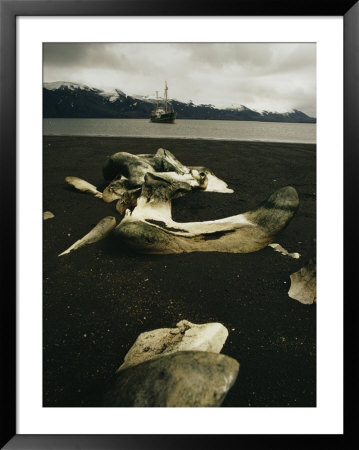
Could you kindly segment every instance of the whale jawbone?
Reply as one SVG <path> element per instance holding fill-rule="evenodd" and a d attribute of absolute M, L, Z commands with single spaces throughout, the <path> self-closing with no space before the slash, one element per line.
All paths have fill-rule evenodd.
<path fill-rule="evenodd" d="M 265 200 L 252 210 L 244 213 L 246 219 L 258 225 L 267 231 L 268 234 L 274 237 L 275 235 L 287 226 L 297 211 L 299 204 L 299 198 L 296 189 L 290 186 L 286 186 L 275 191 Z"/>
<path fill-rule="evenodd" d="M 299 202 L 296 190 L 291 187 L 285 187 L 273 193 L 255 209 L 240 215 L 211 222 L 183 223 L 170 222 L 169 224 L 151 219 L 141 218 L 128 214 L 114 230 L 114 236 L 137 252 L 151 254 L 165 254 L 191 252 L 208 252 L 250 253 L 261 249 L 272 243 L 276 234 L 288 225 L 297 210 Z"/>
<path fill-rule="evenodd" d="M 250 253 L 261 249 L 265 247 L 271 242 L 271 238 L 267 235 L 266 231 L 255 225 L 249 225 L 240 227 L 232 230 L 214 231 L 209 233 L 195 234 L 172 231 L 163 226 L 157 226 L 142 220 L 134 219 L 130 216 L 124 219 L 114 230 L 113 236 L 136 252 L 146 254 L 167 254 L 200 252 Z"/>

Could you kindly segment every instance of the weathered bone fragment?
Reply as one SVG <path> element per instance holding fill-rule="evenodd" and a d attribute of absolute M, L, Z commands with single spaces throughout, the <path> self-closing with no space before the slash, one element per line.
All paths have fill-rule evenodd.
<path fill-rule="evenodd" d="M 221 323 L 194 324 L 186 320 L 183 320 L 177 323 L 176 328 L 163 328 L 141 333 L 126 355 L 123 363 L 116 372 L 156 357 L 162 357 L 169 354 L 180 351 L 204 351 L 216 353 L 220 352 L 228 336 L 228 330 Z"/>
<path fill-rule="evenodd" d="M 172 220 L 171 209 L 171 199 L 184 189 L 183 185 L 165 184 L 160 178 L 158 173 L 155 180 L 151 175 L 144 184 L 141 195 L 138 199 L 137 205 L 132 212 L 128 211 L 123 219 L 114 231 L 114 235 L 136 251 L 143 253 L 162 254 L 201 251 L 211 251 L 241 253 L 246 253 L 259 250 L 273 242 L 274 236 L 288 224 L 294 215 L 299 205 L 299 200 L 296 190 L 290 186 L 282 188 L 274 192 L 256 208 L 245 213 L 213 221 L 178 223 Z"/>
<path fill-rule="evenodd" d="M 158 149 L 153 158 L 153 166 L 156 172 L 170 172 L 174 171 L 180 174 L 184 174 L 189 173 L 189 168 L 185 166 L 168 150 L 162 148 Z"/>
<path fill-rule="evenodd" d="M 145 174 L 149 172 L 176 172 L 179 174 L 184 174 L 189 173 L 189 169 L 177 160 L 170 151 L 163 149 L 158 149 L 154 155 L 142 154 L 138 155 L 134 155 L 127 152 L 119 152 L 112 155 L 108 160 L 103 169 L 103 175 L 105 179 L 110 181 L 121 176 L 126 177 L 129 181 L 130 185 L 134 187 L 142 185 L 144 181 Z"/>
<path fill-rule="evenodd" d="M 220 179 L 209 169 L 205 167 L 198 167 L 190 166 L 191 173 L 195 176 L 196 173 L 206 178 L 206 184 L 204 190 L 208 192 L 229 193 L 233 193 L 233 190 L 228 188 L 227 183 Z"/>
<path fill-rule="evenodd" d="M 231 193 L 234 191 L 229 189 L 226 183 L 215 176 L 212 171 L 204 167 L 194 167 L 188 168 L 178 161 L 170 151 L 161 148 L 154 154 L 145 154 L 135 155 L 125 152 L 119 152 L 112 155 L 108 160 L 103 169 L 103 175 L 105 179 L 111 181 L 102 194 L 95 186 L 80 178 L 70 176 L 65 178 L 66 182 L 78 190 L 91 194 L 109 203 L 117 200 L 116 209 L 122 216 L 127 209 L 133 209 L 137 203 L 137 199 L 141 193 L 141 188 L 144 184 L 147 177 L 151 175 L 160 177 L 169 184 L 187 183 L 191 189 L 198 189 L 215 192 Z"/>
<path fill-rule="evenodd" d="M 128 192 L 131 188 L 127 178 L 123 177 L 118 178 L 110 182 L 108 186 L 104 189 L 103 194 L 103 200 L 107 203 L 109 203 L 119 199 L 123 196 L 128 194 Z"/>
<path fill-rule="evenodd" d="M 141 192 L 141 187 L 132 189 L 131 188 L 128 181 L 124 176 L 119 179 L 114 179 L 106 188 L 103 193 L 103 200 L 108 203 L 117 200 L 116 205 L 116 210 L 122 215 L 125 213 L 126 209 L 133 209 L 137 203 L 137 199 Z"/>
<path fill-rule="evenodd" d="M 299 259 L 300 258 L 300 254 L 296 252 L 292 253 L 290 253 L 279 244 L 277 243 L 273 243 L 268 245 L 271 247 L 277 252 L 281 253 L 282 255 L 291 257 L 295 259 Z"/>
<path fill-rule="evenodd" d="M 142 185 L 146 182 L 149 191 L 151 180 L 157 180 L 164 184 L 171 192 L 175 189 L 171 185 L 178 187 L 178 183 L 186 183 L 188 186 L 187 192 L 194 188 L 203 189 L 207 179 L 204 175 L 193 176 L 191 173 L 181 175 L 175 172 L 147 172 L 144 176 L 144 182 Z M 111 182 L 103 192 L 103 198 L 105 202 L 111 202 L 115 200 L 120 200 L 125 205 L 135 206 L 137 199 L 141 193 L 141 187 L 132 188 L 129 182 L 124 176 L 119 179 L 116 179 Z M 146 194 L 148 198 L 150 194 Z"/>
<path fill-rule="evenodd" d="M 144 217 L 149 218 L 155 218 L 156 221 L 162 221 L 164 222 L 171 221 L 171 200 L 184 195 L 193 189 L 189 183 L 180 181 L 174 182 L 162 177 L 162 174 L 147 173 L 145 177 L 145 183 L 142 187 L 140 196 L 137 200 L 135 209 L 134 210 L 136 217 L 140 218 Z M 125 215 L 132 214 L 128 208 Z"/>
<path fill-rule="evenodd" d="M 239 364 L 235 359 L 221 354 L 201 351 L 181 351 L 158 358 L 152 359 L 128 368 L 115 374 L 105 395 L 102 402 L 103 406 L 112 407 L 217 407 L 221 405 L 227 393 L 234 383 L 237 377 L 239 369 Z"/>
<path fill-rule="evenodd" d="M 144 184 L 146 174 L 152 174 L 156 173 L 165 177 L 172 182 L 181 181 L 189 183 L 193 188 L 197 188 L 208 191 L 215 192 L 232 193 L 225 182 L 214 175 L 208 168 L 202 167 L 187 167 L 177 160 L 170 151 L 160 148 L 154 155 L 144 154 L 135 155 L 125 152 L 119 152 L 112 155 L 106 163 L 103 169 L 103 175 L 106 180 L 112 181 L 104 193 L 105 199 L 109 202 L 115 199 L 116 190 L 121 195 L 121 191 L 138 188 Z M 121 183 L 117 182 L 121 179 Z"/>
<path fill-rule="evenodd" d="M 71 246 L 66 250 L 57 256 L 61 256 L 69 253 L 74 250 L 76 250 L 86 245 L 94 243 L 99 241 L 108 235 L 111 230 L 113 230 L 116 225 L 116 219 L 112 216 L 107 216 L 98 222 L 98 224 L 87 234 L 81 239 L 77 241 Z"/>
<path fill-rule="evenodd" d="M 98 198 L 102 198 L 102 193 L 97 190 L 95 186 L 82 179 L 78 178 L 78 177 L 69 176 L 65 178 L 65 181 L 70 185 L 82 192 L 88 193 L 93 195 Z"/>
<path fill-rule="evenodd" d="M 295 272 L 290 275 L 291 284 L 290 288 L 288 292 L 288 296 L 304 304 L 311 304 L 316 302 L 316 267 L 315 258 L 310 258 L 307 264 L 304 265 L 299 271 Z"/>
<path fill-rule="evenodd" d="M 149 162 L 137 155 L 133 155 L 126 152 L 118 152 L 111 156 L 103 168 L 103 175 L 105 179 L 111 181 L 117 178 L 124 177 L 128 180 L 129 186 L 134 187 L 141 186 L 144 182 L 144 177 L 147 172 L 155 172 L 155 170 Z"/>
<path fill-rule="evenodd" d="M 118 213 L 123 216 L 128 208 L 132 209 L 137 205 L 137 201 L 138 195 L 137 190 L 132 190 L 130 191 L 129 191 L 120 198 L 118 200 L 116 203 L 116 209 Z"/>

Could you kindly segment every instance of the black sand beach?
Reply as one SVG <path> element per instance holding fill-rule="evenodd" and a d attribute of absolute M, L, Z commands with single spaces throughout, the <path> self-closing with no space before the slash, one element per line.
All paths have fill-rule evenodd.
<path fill-rule="evenodd" d="M 240 366 L 238 378 L 225 399 L 222 407 L 312 407 L 316 405 L 316 305 L 304 305 L 288 297 L 289 275 L 304 264 L 316 231 L 316 150 L 313 144 L 297 144 L 169 139 L 58 137 L 44 137 L 43 177 L 43 210 L 52 212 L 56 217 L 43 222 L 43 405 L 49 407 L 96 406 L 102 388 L 122 362 L 125 355 L 141 332 L 166 327 L 174 327 L 179 320 L 186 319 L 194 323 L 221 322 L 230 331 L 222 353 L 239 360 Z M 68 188 L 64 180 L 66 176 L 77 176 L 103 189 L 102 167 L 108 156 L 119 151 L 134 153 L 152 153 L 161 147 L 168 149 L 185 165 L 205 165 L 234 190 L 233 194 L 195 192 L 173 202 L 173 216 L 176 221 L 197 221 L 217 219 L 247 211 L 255 206 L 278 188 L 289 185 L 297 189 L 300 201 L 299 210 L 286 229 L 275 240 L 290 252 L 300 252 L 300 260 L 284 256 L 269 247 L 250 254 L 202 253 L 158 256 L 138 255 L 117 246 L 109 238 L 61 257 L 56 256 L 87 233 L 103 217 L 112 215 L 118 218 L 114 205 Z"/>

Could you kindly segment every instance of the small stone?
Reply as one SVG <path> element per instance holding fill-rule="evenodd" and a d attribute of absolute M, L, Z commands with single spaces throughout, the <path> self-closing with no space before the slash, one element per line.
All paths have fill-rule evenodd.
<path fill-rule="evenodd" d="M 43 214 L 43 220 L 47 220 L 55 217 L 55 215 L 50 211 L 45 211 Z"/>

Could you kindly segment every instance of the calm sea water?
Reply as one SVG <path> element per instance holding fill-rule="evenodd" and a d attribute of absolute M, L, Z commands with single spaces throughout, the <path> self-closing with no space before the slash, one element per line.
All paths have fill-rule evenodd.
<path fill-rule="evenodd" d="M 176 120 L 176 124 L 162 124 L 152 123 L 146 119 L 44 119 L 44 126 L 43 131 L 44 135 L 106 136 L 117 137 L 165 137 L 199 139 L 240 140 L 253 141 L 289 142 L 304 143 L 316 143 L 316 124 L 286 123 L 264 122 L 238 121 L 194 120 Z"/>

